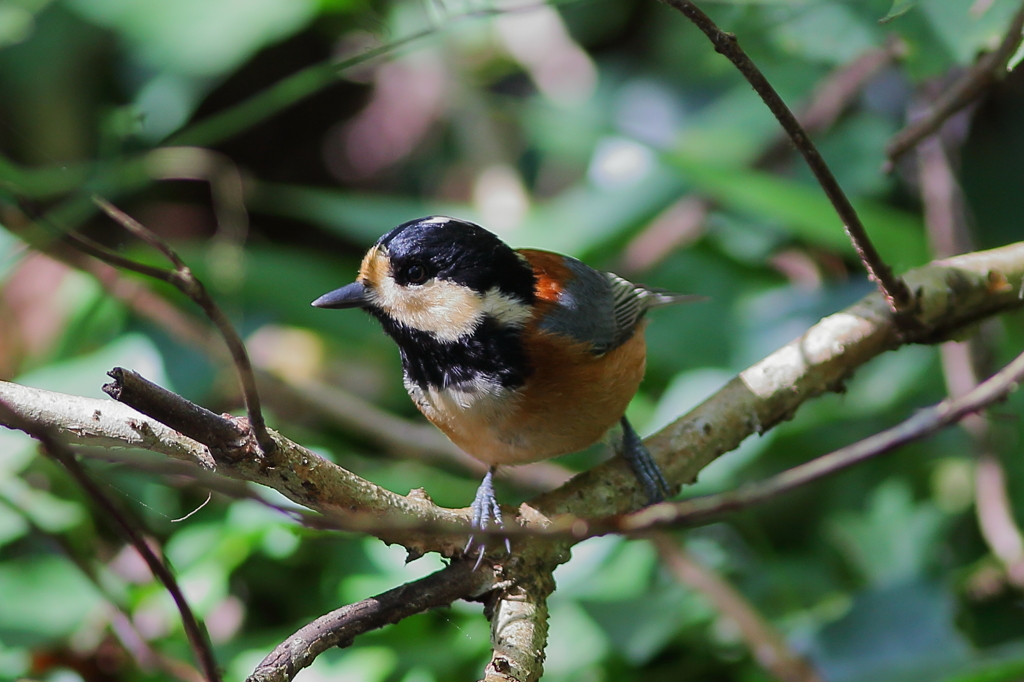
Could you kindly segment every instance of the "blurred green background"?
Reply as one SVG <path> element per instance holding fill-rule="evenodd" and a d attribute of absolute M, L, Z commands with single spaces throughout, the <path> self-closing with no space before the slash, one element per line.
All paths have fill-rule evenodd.
<path fill-rule="evenodd" d="M 311 309 L 311 299 L 351 280 L 364 248 L 396 223 L 434 212 L 480 221 L 513 245 L 555 249 L 649 284 L 711 297 L 708 303 L 656 312 L 649 327 L 649 370 L 629 415 L 645 435 L 673 420 L 741 370 L 870 290 L 833 212 L 805 168 L 779 140 L 777 124 L 732 66 L 680 15 L 653 0 L 596 0 L 511 6 L 480 0 L 0 0 L 0 225 L 0 359 L 0 379 L 97 398 L 111 366 L 124 365 L 217 411 L 240 409 L 234 374 L 174 328 L 174 309 L 196 317 L 196 308 L 165 287 L 146 282 L 172 313 L 114 298 L 95 278 L 28 250 L 20 236 L 32 219 L 50 231 L 76 229 L 148 262 L 158 259 L 97 212 L 89 197 L 98 192 L 174 243 L 248 338 L 255 363 L 276 380 L 264 387 L 270 425 L 334 461 L 399 493 L 423 486 L 440 505 L 467 506 L 479 479 L 456 461 L 418 458 L 295 398 L 306 386 L 339 386 L 400 417 L 422 423 L 404 392 L 396 349 L 364 314 Z M 1020 590 L 1009 585 L 978 531 L 973 502 L 974 459 L 969 437 L 954 429 L 725 521 L 677 535 L 693 556 L 725 577 L 831 682 L 1024 680 L 1024 615 Z M 900 270 L 929 261 L 916 161 L 910 157 L 889 176 L 880 172 L 884 145 L 922 101 L 997 43 L 1019 3 L 1005 0 L 742 0 L 707 3 L 707 11 L 741 43 L 796 109 L 845 66 L 884 54 L 814 137 L 887 258 Z M 106 520 L 26 437 L 3 429 L 0 433 L 0 678 L 76 682 L 176 679 L 173 662 L 141 664 L 125 649 L 132 630 L 167 660 L 191 661 L 173 604 Z M 216 494 L 207 506 L 204 487 L 159 469 L 160 459 L 127 453 L 129 464 L 86 459 L 87 468 L 163 547 L 194 607 L 207 623 L 228 679 L 241 680 L 278 641 L 320 614 L 438 569 L 433 555 L 405 565 L 403 552 L 371 538 L 305 529 L 256 502 Z M 765 680 L 729 617 L 671 578 L 646 543 L 603 538 L 585 542 L 557 572 L 545 680 Z M 848 391 L 807 404 L 793 419 L 713 464 L 685 495 L 717 491 L 771 474 L 892 425 L 946 394 L 936 348 L 908 347 L 876 359 L 849 382 Z M 947 130 L 977 245 L 989 247 L 1019 240 L 1024 221 L 1024 77 L 1018 69 Z M 459 603 L 359 638 L 353 647 L 327 653 L 298 679 L 421 682 L 476 679 L 489 656 L 488 626 L 478 604 Z M 1019 515 L 1024 496 L 1019 396 L 996 408 L 992 442 L 1005 461 L 1010 495 Z M 1024 347 L 1021 319 L 1010 316 L 986 328 L 994 368 Z M 517 503 L 544 487 L 512 475 L 501 480 L 500 499 Z M 558 465 L 579 471 L 608 456 L 605 447 L 559 460 Z M 382 56 L 367 61 L 357 56 L 380 45 Z"/>

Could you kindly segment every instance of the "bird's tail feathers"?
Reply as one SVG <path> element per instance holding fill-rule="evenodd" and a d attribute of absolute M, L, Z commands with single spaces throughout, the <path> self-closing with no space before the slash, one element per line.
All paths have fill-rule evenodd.
<path fill-rule="evenodd" d="M 641 295 L 645 302 L 648 308 L 653 308 L 671 305 L 695 303 L 711 300 L 707 296 L 676 293 L 661 289 L 644 286 L 638 286 L 638 290 L 642 292 Z"/>

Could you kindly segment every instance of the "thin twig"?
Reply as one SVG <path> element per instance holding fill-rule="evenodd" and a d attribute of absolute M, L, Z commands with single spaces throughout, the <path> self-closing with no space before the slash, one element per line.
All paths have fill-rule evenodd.
<path fill-rule="evenodd" d="M 312 664 L 317 656 L 331 648 L 350 646 L 356 636 L 431 609 L 446 606 L 459 599 L 478 596 L 495 587 L 495 573 L 490 570 L 474 570 L 470 562 L 457 562 L 428 576 L 356 603 L 342 607 L 311 622 L 283 641 L 262 661 L 248 678 L 246 682 L 286 682 L 294 678 L 300 670 Z"/>
<path fill-rule="evenodd" d="M 719 613 L 727 617 L 737 626 L 753 657 L 766 671 L 785 682 L 820 682 L 821 677 L 810 663 L 791 649 L 784 638 L 757 610 L 754 605 L 726 580 L 696 560 L 670 536 L 664 533 L 657 533 L 650 538 L 662 561 L 679 583 L 702 594 Z"/>
<path fill-rule="evenodd" d="M 152 550 L 134 523 L 91 479 L 81 466 L 68 446 L 54 436 L 49 428 L 23 418 L 5 402 L 0 401 L 0 414 L 7 423 L 12 423 L 39 441 L 47 454 L 61 464 L 89 497 L 113 521 L 120 531 L 146 562 L 152 572 L 165 587 L 177 606 L 185 633 L 208 682 L 220 682 L 221 678 L 206 629 L 195 616 L 183 594 L 171 570 Z"/>
<path fill-rule="evenodd" d="M 708 37 L 718 52 L 728 58 L 740 71 L 775 116 L 803 157 L 831 202 L 869 275 L 877 284 L 894 312 L 903 313 L 908 311 L 913 303 L 911 292 L 903 280 L 895 276 L 873 245 L 858 215 L 829 168 L 797 119 L 760 70 L 740 47 L 735 35 L 723 31 L 701 10 L 689 0 L 662 0 L 667 4 L 681 12 Z"/>
<path fill-rule="evenodd" d="M 902 445 L 925 437 L 1003 399 L 1017 389 L 1018 384 L 1024 377 L 1024 354 L 1021 354 L 1000 371 L 962 397 L 945 400 L 937 405 L 922 410 L 903 422 L 860 441 L 756 483 L 748 484 L 734 491 L 697 498 L 677 503 L 662 503 L 628 516 L 619 525 L 619 530 L 634 532 L 655 527 L 702 525 L 724 514 L 766 502 L 804 485 L 840 471 L 873 457 L 889 452 Z"/>
<path fill-rule="evenodd" d="M 995 50 L 984 55 L 960 78 L 945 92 L 936 99 L 926 115 L 909 124 L 893 137 L 886 146 L 885 152 L 888 160 L 883 170 L 890 172 L 896 161 L 917 145 L 920 141 L 938 131 L 947 119 L 976 100 L 980 95 L 1005 76 L 1008 62 L 1020 46 L 1024 35 L 1024 4 L 1017 12 L 1000 44 Z"/>
<path fill-rule="evenodd" d="M 156 234 L 102 198 L 94 196 L 94 202 L 110 217 L 131 232 L 158 250 L 175 266 L 174 275 L 170 282 L 202 308 L 204 312 L 220 333 L 232 356 L 242 390 L 251 429 L 264 455 L 270 456 L 274 451 L 275 443 L 268 433 L 261 409 L 258 390 L 250 359 L 241 338 L 228 318 L 184 262 L 170 246 Z M 138 270 L 120 263 L 121 267 Z"/>

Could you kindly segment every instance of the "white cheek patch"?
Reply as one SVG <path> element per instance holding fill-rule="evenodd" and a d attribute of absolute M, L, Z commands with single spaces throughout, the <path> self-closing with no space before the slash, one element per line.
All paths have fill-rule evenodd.
<path fill-rule="evenodd" d="M 430 333 L 440 341 L 451 343 L 472 334 L 482 322 L 485 315 L 489 315 L 505 326 L 523 326 L 532 314 L 529 306 L 493 288 L 482 296 L 465 286 L 446 280 L 433 279 L 421 285 L 398 285 L 392 276 L 386 274 L 372 289 L 373 302 L 398 322 L 407 327 Z"/>
<path fill-rule="evenodd" d="M 483 316 L 481 298 L 469 289 L 449 281 L 433 279 L 422 285 L 403 286 L 396 283 L 391 275 L 382 278 L 373 291 L 374 302 L 394 319 L 405 326 L 430 333 L 442 342 L 453 342 L 473 332 L 479 324 Z"/>

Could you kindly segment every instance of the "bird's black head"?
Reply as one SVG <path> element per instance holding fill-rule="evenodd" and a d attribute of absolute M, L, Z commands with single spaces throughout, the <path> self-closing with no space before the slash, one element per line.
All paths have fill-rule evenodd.
<path fill-rule="evenodd" d="M 489 231 L 471 222 L 438 216 L 418 219 L 398 226 L 378 240 L 377 247 L 385 250 L 396 282 L 400 285 L 420 283 L 435 278 L 466 286 L 481 295 L 495 289 L 524 303 L 532 303 L 534 283 L 532 270 L 517 253 Z"/>
<path fill-rule="evenodd" d="M 532 269 L 524 259 L 492 233 L 473 223 L 445 217 L 427 217 L 402 224 L 380 238 L 365 256 L 356 282 L 321 297 L 313 305 L 330 308 L 363 307 L 385 322 L 385 328 L 398 327 L 427 333 L 440 341 L 449 342 L 469 336 L 486 320 L 508 327 L 521 327 L 532 314 L 535 279 Z"/>

